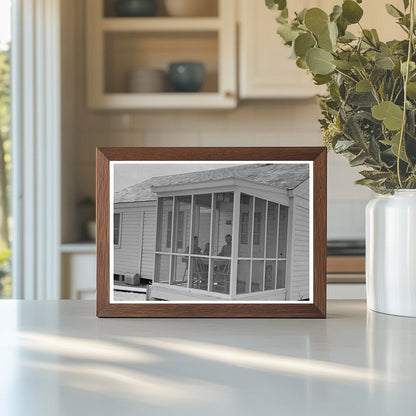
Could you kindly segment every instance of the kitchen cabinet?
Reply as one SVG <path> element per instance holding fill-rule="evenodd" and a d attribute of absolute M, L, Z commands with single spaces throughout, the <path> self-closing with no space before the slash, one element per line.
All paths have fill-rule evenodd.
<path fill-rule="evenodd" d="M 236 5 L 234 1 L 226 0 L 206 0 L 217 3 L 217 16 L 197 17 L 171 17 L 163 14 L 152 17 L 115 17 L 112 11 L 111 2 L 100 0 L 88 0 L 87 5 L 87 100 L 89 109 L 114 109 L 207 108 L 217 109 L 235 107 L 237 103 L 236 32 Z M 157 69 L 167 71 L 169 63 L 176 61 L 198 61 L 204 63 L 206 74 L 205 81 L 201 91 L 193 93 L 177 93 L 167 87 L 166 92 L 154 93 L 129 93 L 127 78 L 130 71 L 141 68 Z"/>
<path fill-rule="evenodd" d="M 325 92 L 325 88 L 314 85 L 310 74 L 296 66 L 295 61 L 289 58 L 292 50 L 284 45 L 282 40 L 277 34 L 276 11 L 268 10 L 263 1 L 239 0 L 239 94 L 241 99 L 284 99 L 312 97 Z M 376 28 L 382 41 L 394 38 L 403 38 L 404 33 L 394 22 L 394 18 L 388 15 L 383 4 L 378 0 L 367 0 L 360 5 L 364 10 L 362 25 L 368 28 Z M 299 11 L 304 8 L 319 7 L 327 12 L 331 11 L 334 4 L 341 4 L 341 1 L 325 0 L 299 0 L 288 4 L 291 11 Z M 402 0 L 392 0 L 391 3 L 402 9 Z M 356 25 L 348 28 L 353 32 L 358 33 L 360 27 Z"/>
<path fill-rule="evenodd" d="M 96 286 L 96 266 L 95 243 L 77 243 L 75 244 L 63 244 L 61 247 L 61 266 L 62 270 L 61 283 L 61 298 L 75 300 L 95 300 Z"/>
<path fill-rule="evenodd" d="M 294 60 L 289 58 L 291 51 L 283 42 L 277 34 L 277 24 L 275 20 L 276 12 L 267 9 L 263 1 L 239 0 L 239 91 L 241 99 L 279 99 L 306 98 L 315 96 L 322 91 L 322 87 L 318 87 L 313 84 L 312 77 L 303 70 L 297 67 Z M 296 10 L 301 10 L 302 8 L 319 7 L 323 8 L 328 1 L 310 0 L 298 0 L 296 4 Z"/>

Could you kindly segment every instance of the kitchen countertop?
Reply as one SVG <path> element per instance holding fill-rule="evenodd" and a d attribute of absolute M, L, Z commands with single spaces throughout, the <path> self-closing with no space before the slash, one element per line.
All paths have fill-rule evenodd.
<path fill-rule="evenodd" d="M 327 320 L 201 319 L 99 319 L 95 317 L 95 303 L 87 301 L 0 301 L 0 414 L 5 416 L 26 415 L 115 415 L 249 415 L 274 414 L 283 415 L 416 415 L 416 319 L 396 317 L 367 311 L 364 301 L 329 301 Z"/>

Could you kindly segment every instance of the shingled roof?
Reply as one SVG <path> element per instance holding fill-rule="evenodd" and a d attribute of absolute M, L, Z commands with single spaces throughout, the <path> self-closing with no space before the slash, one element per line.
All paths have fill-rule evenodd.
<path fill-rule="evenodd" d="M 115 192 L 114 203 L 122 203 L 155 200 L 157 195 L 150 189 L 153 187 L 206 182 L 227 179 L 239 179 L 270 186 L 282 190 L 293 189 L 297 187 L 309 177 L 309 165 L 304 163 L 298 164 L 280 164 L 258 164 L 240 165 L 231 167 L 164 176 L 156 177 L 126 188 L 116 193 Z"/>

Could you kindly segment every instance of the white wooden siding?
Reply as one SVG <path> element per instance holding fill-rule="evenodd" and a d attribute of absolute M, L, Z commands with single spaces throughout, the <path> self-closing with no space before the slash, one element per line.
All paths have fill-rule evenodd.
<path fill-rule="evenodd" d="M 293 211 L 292 247 L 292 261 L 290 287 L 291 300 L 297 300 L 301 298 L 310 298 L 309 289 L 309 204 L 304 198 L 295 196 L 293 199 L 294 206 Z"/>
<path fill-rule="evenodd" d="M 153 278 L 153 272 L 156 226 L 156 204 L 151 204 L 148 203 L 141 205 L 136 204 L 132 207 L 115 205 L 114 213 L 123 213 L 122 218 L 120 248 L 114 248 L 114 273 L 122 275 L 129 273 L 139 273 L 141 277 L 151 279 Z"/>
<path fill-rule="evenodd" d="M 310 189 L 309 188 L 310 184 L 310 180 L 308 179 L 307 179 L 296 188 L 293 193 L 294 193 L 295 196 L 299 196 L 309 200 L 309 193 Z"/>
<path fill-rule="evenodd" d="M 139 265 L 140 243 L 138 236 L 141 234 L 142 221 L 142 214 L 143 210 L 133 209 L 119 209 L 115 206 L 114 213 L 122 213 L 121 217 L 119 247 L 114 247 L 114 273 L 117 274 L 123 275 L 128 272 L 131 273 L 139 273 L 140 269 Z"/>
<path fill-rule="evenodd" d="M 141 266 L 141 277 L 148 279 L 153 279 L 154 263 L 154 258 L 156 239 L 156 205 L 152 208 L 147 208 L 144 212 L 143 243 L 142 247 Z"/>

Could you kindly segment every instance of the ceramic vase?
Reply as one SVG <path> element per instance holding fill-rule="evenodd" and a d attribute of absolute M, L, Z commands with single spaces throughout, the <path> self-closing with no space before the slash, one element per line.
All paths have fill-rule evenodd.
<path fill-rule="evenodd" d="M 367 304 L 369 309 L 388 314 L 412 317 L 416 317 L 416 190 L 398 190 L 392 195 L 379 197 L 369 202 L 366 208 L 366 278 Z"/>

